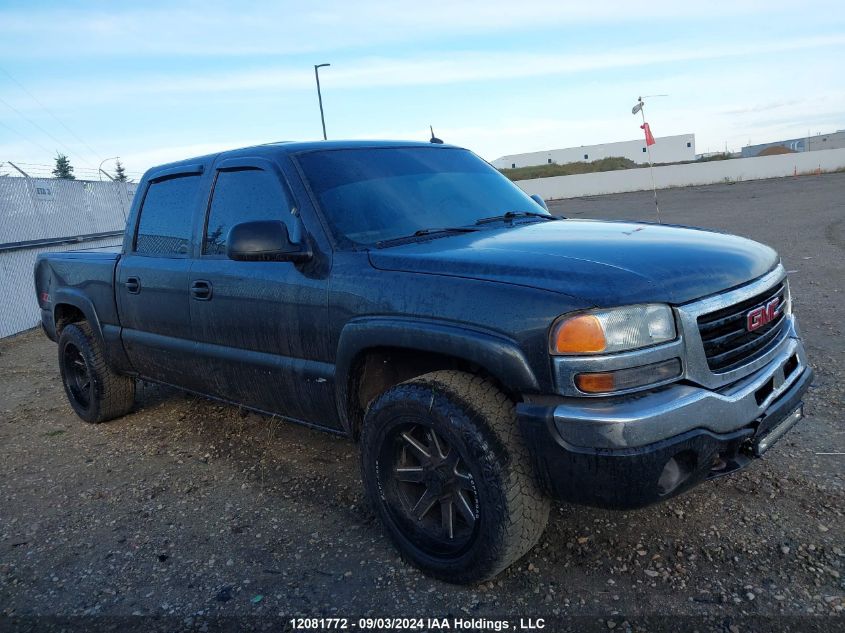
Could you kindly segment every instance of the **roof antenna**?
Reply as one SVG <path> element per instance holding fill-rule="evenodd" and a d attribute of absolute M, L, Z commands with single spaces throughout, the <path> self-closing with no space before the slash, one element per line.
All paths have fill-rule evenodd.
<path fill-rule="evenodd" d="M 440 139 L 435 136 L 433 130 L 433 126 L 430 125 L 431 134 L 430 143 L 437 144 L 443 144 L 443 140 Z"/>

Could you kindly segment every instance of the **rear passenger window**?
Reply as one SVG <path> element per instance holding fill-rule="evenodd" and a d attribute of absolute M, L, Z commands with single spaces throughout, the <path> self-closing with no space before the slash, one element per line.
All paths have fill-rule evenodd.
<path fill-rule="evenodd" d="M 228 234 L 233 225 L 244 222 L 264 220 L 280 220 L 286 222 L 291 210 L 291 206 L 283 188 L 274 174 L 258 169 L 241 169 L 220 171 L 215 184 L 204 237 L 203 253 L 211 255 L 225 254 L 226 250 Z"/>
<path fill-rule="evenodd" d="M 193 212 L 199 190 L 200 175 L 188 175 L 169 178 L 151 183 L 146 193 L 140 213 L 140 218 L 135 243 L 135 252 L 161 256 L 186 256 L 188 252 Z"/>

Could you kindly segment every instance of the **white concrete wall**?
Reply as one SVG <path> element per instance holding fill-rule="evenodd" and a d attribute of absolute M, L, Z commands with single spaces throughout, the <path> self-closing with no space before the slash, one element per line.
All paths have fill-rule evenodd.
<path fill-rule="evenodd" d="M 564 164 L 574 162 L 588 162 L 610 157 L 625 157 L 637 163 L 648 163 L 648 158 L 644 137 L 636 140 L 533 152 L 504 156 L 491 162 L 496 168 L 503 169 L 549 164 L 549 161 L 556 164 Z M 688 161 L 695 160 L 695 134 L 685 134 L 672 136 L 658 137 L 651 149 L 652 160 L 656 163 Z"/>
<path fill-rule="evenodd" d="M 654 168 L 654 177 L 657 188 L 664 188 L 717 183 L 727 181 L 753 180 L 788 176 L 820 170 L 825 171 L 845 168 L 845 148 L 810 152 L 667 166 Z M 516 181 L 517 185 L 529 194 L 538 194 L 546 200 L 625 192 L 651 189 L 651 180 L 648 167 L 633 169 Z"/>

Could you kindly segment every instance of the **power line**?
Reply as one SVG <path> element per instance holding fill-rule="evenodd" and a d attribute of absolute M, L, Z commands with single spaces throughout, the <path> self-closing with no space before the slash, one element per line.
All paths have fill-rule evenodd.
<path fill-rule="evenodd" d="M 14 162 L 27 170 L 25 171 L 34 177 L 41 177 L 52 178 L 53 165 L 38 164 L 16 161 Z M 74 175 L 81 179 L 99 180 L 99 171 L 92 168 L 78 167 L 74 167 Z M 141 172 L 125 171 L 127 177 L 132 179 L 139 180 L 143 174 Z"/>
<path fill-rule="evenodd" d="M 36 141 L 29 138 L 21 132 L 13 128 L 2 122 L 0 122 L 2 126 L 18 135 L 26 141 L 35 145 L 47 153 L 49 156 L 52 152 Z"/>
<path fill-rule="evenodd" d="M 0 103 L 2 103 L 27 121 L 32 125 L 37 128 L 59 145 L 63 147 L 69 154 L 76 156 L 80 161 L 91 165 L 91 163 L 71 150 L 65 145 L 41 126 L 30 119 L 16 108 L 0 97 Z"/>
<path fill-rule="evenodd" d="M 99 159 L 100 154 L 92 148 L 80 137 L 74 132 L 61 120 L 54 114 L 33 94 L 4 68 L 0 65 L 0 70 L 7 76 L 24 92 L 31 98 L 48 114 L 55 120 L 69 133 L 87 148 L 93 155 Z"/>
<path fill-rule="evenodd" d="M 47 164 L 39 163 L 31 163 L 16 161 L 18 164 L 30 166 L 35 167 L 42 167 L 46 168 L 48 167 L 52 168 L 52 166 Z M 97 173 L 99 171 L 97 168 L 89 167 L 79 167 L 78 170 Z M 131 170 L 128 170 L 127 173 L 142 173 L 140 172 L 135 172 Z"/>

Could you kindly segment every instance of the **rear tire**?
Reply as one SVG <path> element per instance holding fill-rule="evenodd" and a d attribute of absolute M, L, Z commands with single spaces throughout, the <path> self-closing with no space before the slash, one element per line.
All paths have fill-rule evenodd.
<path fill-rule="evenodd" d="M 547 524 L 550 502 L 539 490 L 532 475 L 529 456 L 517 429 L 514 403 L 492 383 L 479 376 L 457 371 L 436 371 L 395 386 L 378 398 L 366 413 L 361 439 L 361 463 L 366 495 L 403 556 L 426 573 L 452 583 L 474 583 L 492 578 L 528 552 L 537 543 Z"/>
<path fill-rule="evenodd" d="M 95 336 L 89 324 L 84 321 L 68 325 L 62 330 L 58 343 L 59 364 L 62 380 L 69 403 L 77 415 L 85 421 L 91 423 L 101 423 L 129 413 L 134 403 L 135 391 L 135 379 L 117 374 L 107 365 L 100 341 Z"/>

